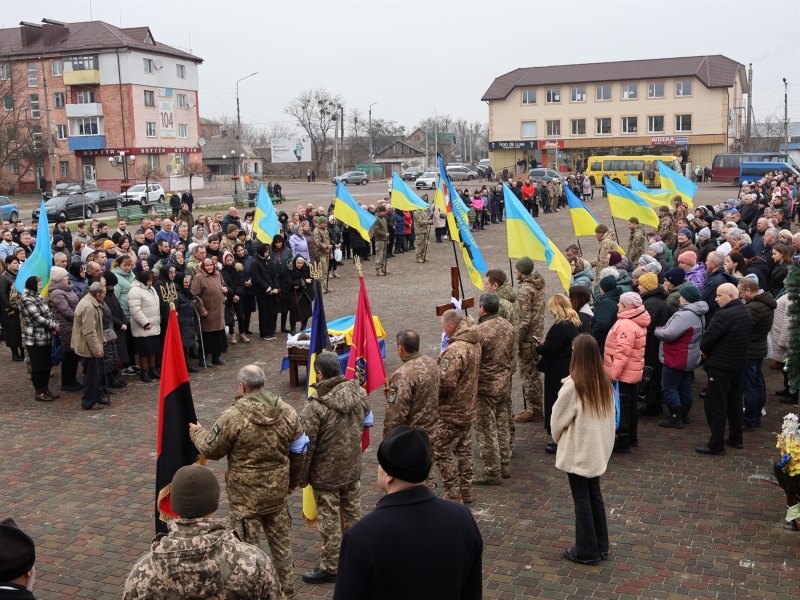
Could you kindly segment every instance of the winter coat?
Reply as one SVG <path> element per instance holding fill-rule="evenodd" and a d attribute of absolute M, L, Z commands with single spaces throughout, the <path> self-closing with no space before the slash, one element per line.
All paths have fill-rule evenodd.
<path fill-rule="evenodd" d="M 663 252 L 658 254 L 654 257 L 661 267 L 660 273 L 663 274 L 667 272 L 671 267 L 670 263 L 669 258 L 665 252 Z"/>
<path fill-rule="evenodd" d="M 773 296 L 777 296 L 784 290 L 784 282 L 788 274 L 790 264 L 782 261 L 780 264 L 776 265 L 771 275 L 770 286 Z"/>
<path fill-rule="evenodd" d="M 681 306 L 680 301 L 680 290 L 685 287 L 691 284 L 685 281 L 680 284 L 671 288 L 667 293 L 667 303 L 669 308 L 670 316 L 675 314 L 679 311 Z"/>
<path fill-rule="evenodd" d="M 293 256 L 303 256 L 307 262 L 310 260 L 309 255 L 309 250 L 307 241 L 304 236 L 296 234 L 292 234 L 289 239 L 291 250 Z"/>
<path fill-rule="evenodd" d="M 595 303 L 591 335 L 595 338 L 602 354 L 605 345 L 606 337 L 617 319 L 619 298 L 623 292 L 617 288 L 599 296 L 599 300 Z"/>
<path fill-rule="evenodd" d="M 296 264 L 297 257 L 293 257 L 290 268 L 286 272 L 289 303 L 291 322 L 304 321 L 310 318 L 312 314 L 312 305 L 315 295 L 313 284 L 307 284 L 306 279 L 311 279 L 308 262 L 301 269 L 297 269 Z"/>
<path fill-rule="evenodd" d="M 118 357 L 124 365 L 129 362 L 125 332 L 120 328 L 124 325 L 130 328 L 130 324 L 122 309 L 120 302 L 116 294 L 106 294 L 103 304 L 107 306 L 111 314 L 112 324 L 117 336 L 115 343 Z"/>
<path fill-rule="evenodd" d="M 699 253 L 698 249 L 691 241 L 687 241 L 687 243 L 683 244 L 679 244 L 675 252 L 674 257 L 674 263 L 677 264 L 679 263 L 680 255 L 685 252 L 690 251 L 694 252 L 696 255 Z"/>
<path fill-rule="evenodd" d="M 74 323 L 70 345 L 78 356 L 91 358 L 98 354 L 104 354 L 103 323 L 103 309 L 94 297 L 88 294 L 76 305 L 74 316 Z"/>
<path fill-rule="evenodd" d="M 437 360 L 441 370 L 440 380 L 438 418 L 450 424 L 463 427 L 469 427 L 473 421 L 476 413 L 476 401 L 481 357 L 482 351 L 475 322 L 470 318 L 465 318 L 459 324 L 455 332 L 448 340 L 448 345 Z"/>
<path fill-rule="evenodd" d="M 219 272 L 215 271 L 210 274 L 203 270 L 199 270 L 191 282 L 191 291 L 195 301 L 195 306 L 200 316 L 200 324 L 203 332 L 212 332 L 224 330 L 225 324 L 224 317 L 226 296 L 222 291 L 223 281 Z"/>
<path fill-rule="evenodd" d="M 707 356 L 706 367 L 710 376 L 717 375 L 732 378 L 739 378 L 745 368 L 749 349 L 749 342 L 753 324 L 750 312 L 739 300 L 734 300 L 718 309 L 708 324 L 700 342 L 700 351 Z"/>
<path fill-rule="evenodd" d="M 497 190 L 493 190 L 489 198 L 489 208 L 491 216 L 499 216 L 500 212 L 501 204 L 501 193 L 497 192 Z"/>
<path fill-rule="evenodd" d="M 69 273 L 68 278 L 71 284 L 73 292 L 78 296 L 82 296 L 83 289 L 87 284 L 86 278 L 81 279 L 75 276 L 71 273 Z"/>
<path fill-rule="evenodd" d="M 591 306 L 587 303 L 582 307 L 581 307 L 578 313 L 579 318 L 581 322 L 581 325 L 579 329 L 579 333 L 584 333 L 591 334 L 592 328 L 592 322 L 594 315 Z"/>
<path fill-rule="evenodd" d="M 730 283 L 737 287 L 739 281 L 732 275 L 728 273 L 723 267 L 711 273 L 707 274 L 703 289 L 701 292 L 701 299 L 707 303 L 709 310 L 706 318 L 707 328 L 709 328 L 714 316 L 719 309 L 719 306 L 716 301 L 716 292 L 719 285 L 726 283 Z"/>
<path fill-rule="evenodd" d="M 441 211 L 438 206 L 435 206 L 433 212 L 433 226 L 436 228 L 445 228 L 447 225 L 446 214 Z"/>
<path fill-rule="evenodd" d="M 242 282 L 242 296 L 255 296 L 255 290 L 254 285 L 248 286 L 244 285 L 246 281 L 251 280 L 252 284 L 252 265 L 255 258 L 246 254 L 244 257 L 234 256 L 237 265 L 241 265 L 241 270 L 239 274 L 240 281 Z"/>
<path fill-rule="evenodd" d="M 763 257 L 757 257 L 747 266 L 748 274 L 755 274 L 758 279 L 760 289 L 765 290 L 770 289 L 770 281 L 769 265 Z"/>
<path fill-rule="evenodd" d="M 558 321 L 551 326 L 546 335 L 543 344 L 537 346 L 536 351 L 543 358 L 546 368 L 544 374 L 544 400 L 545 416 L 544 423 L 546 431 L 551 432 L 551 418 L 552 408 L 557 399 L 562 385 L 562 381 L 565 377 L 569 377 L 569 370 L 572 354 L 572 344 L 574 340 L 580 333 L 579 328 L 571 321 Z"/>
<path fill-rule="evenodd" d="M 716 250 L 717 246 L 716 240 L 712 239 L 709 239 L 704 242 L 699 242 L 698 249 L 698 257 L 697 255 L 698 264 L 704 264 L 707 258 L 709 253 Z"/>
<path fill-rule="evenodd" d="M 71 342 L 73 323 L 75 311 L 79 301 L 78 297 L 74 292 L 71 284 L 58 281 L 50 283 L 49 288 L 50 301 L 53 307 L 53 313 L 59 325 L 59 335 L 62 346 L 65 352 L 72 350 Z"/>
<path fill-rule="evenodd" d="M 111 270 L 118 277 L 118 282 L 114 289 L 114 293 L 119 300 L 120 305 L 127 319 L 130 319 L 129 304 L 129 292 L 135 280 L 135 276 L 132 271 L 128 273 L 118 267 Z"/>
<path fill-rule="evenodd" d="M 772 359 L 779 362 L 785 362 L 788 352 L 788 345 L 790 318 L 787 310 L 791 300 L 788 294 L 785 294 L 776 300 L 776 307 L 773 318 L 773 323 L 770 334 L 772 342 Z"/>
<path fill-rule="evenodd" d="M 147 337 L 160 335 L 161 329 L 160 303 L 157 292 L 152 286 L 148 287 L 138 281 L 134 281 L 128 295 L 128 304 L 130 316 L 131 330 L 133 337 Z M 147 330 L 143 329 L 148 323 L 151 327 Z"/>
<path fill-rule="evenodd" d="M 278 277 L 275 268 L 275 263 L 271 259 L 271 255 L 265 260 L 257 255 L 252 259 L 251 266 L 252 284 L 251 288 L 254 294 L 269 294 L 274 288 L 279 287 Z"/>
<path fill-rule="evenodd" d="M 756 296 L 745 304 L 750 313 L 752 320 L 753 327 L 750 335 L 747 356 L 748 360 L 763 360 L 768 354 L 767 337 L 772 328 L 774 320 L 774 313 L 777 307 L 777 303 L 770 292 L 765 292 Z"/>
<path fill-rule="evenodd" d="M 585 269 L 572 275 L 572 277 L 570 285 L 580 285 L 591 291 L 593 282 L 595 278 L 594 272 L 591 266 L 588 263 L 584 263 L 587 265 Z"/>
<path fill-rule="evenodd" d="M 669 321 L 662 327 L 658 327 L 655 331 L 655 337 L 660 340 L 659 353 L 659 360 L 663 365 L 672 369 L 683 371 L 693 371 L 701 362 L 699 343 L 705 328 L 705 315 L 708 311 L 708 306 L 703 300 L 694 303 L 681 305 L 681 309 L 670 317 Z"/>
<path fill-rule="evenodd" d="M 178 297 L 175 304 L 182 344 L 183 348 L 194 348 L 196 345 L 196 314 L 193 306 L 191 290 L 180 285 L 176 285 L 177 293 Z"/>
<path fill-rule="evenodd" d="M 669 308 L 666 301 L 667 293 L 661 285 L 655 289 L 647 292 L 642 295 L 643 305 L 650 315 L 651 319 L 650 323 L 647 328 L 647 340 L 645 354 L 645 364 L 648 366 L 658 366 L 659 360 L 659 352 L 660 340 L 654 336 L 655 329 L 666 324 L 670 317 Z"/>
<path fill-rule="evenodd" d="M 704 263 L 698 261 L 698 262 L 691 270 L 686 273 L 686 281 L 687 281 L 702 291 L 707 273 L 706 268 Z"/>
<path fill-rule="evenodd" d="M 610 378 L 632 384 L 636 384 L 641 381 L 644 367 L 644 357 L 647 333 L 646 329 L 650 322 L 650 316 L 644 306 L 640 306 L 619 312 L 617 319 L 607 337 L 604 350 L 604 367 Z"/>

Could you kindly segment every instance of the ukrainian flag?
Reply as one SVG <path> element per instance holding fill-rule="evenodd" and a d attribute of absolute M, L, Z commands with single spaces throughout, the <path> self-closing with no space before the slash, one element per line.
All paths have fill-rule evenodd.
<path fill-rule="evenodd" d="M 40 202 L 39 219 L 39 226 L 37 234 L 35 247 L 32 253 L 21 265 L 15 283 L 15 288 L 20 294 L 24 293 L 26 280 L 33 276 L 41 277 L 41 297 L 47 296 L 50 279 L 51 269 L 53 265 L 50 232 L 44 200 Z"/>
<path fill-rule="evenodd" d="M 535 261 L 546 262 L 549 269 L 557 273 L 565 291 L 569 291 L 571 275 L 571 268 L 566 258 L 546 235 L 533 218 L 505 183 L 503 183 L 506 217 L 508 253 L 509 258 L 519 258 L 526 256 Z"/>
<path fill-rule="evenodd" d="M 635 176 L 628 174 L 631 190 L 637 194 L 653 208 L 657 211 L 661 206 L 670 204 L 670 199 L 675 195 L 672 191 L 661 189 L 652 189 L 647 187 L 638 180 Z"/>
<path fill-rule="evenodd" d="M 273 239 L 281 230 L 277 215 L 271 200 L 263 185 L 259 184 L 253 229 L 256 236 L 262 243 L 271 244 Z"/>
<path fill-rule="evenodd" d="M 391 206 L 395 209 L 406 211 L 427 210 L 428 206 L 426 202 L 419 197 L 402 179 L 397 173 L 393 173 L 392 178 L 392 190 L 390 196 Z"/>
<path fill-rule="evenodd" d="M 661 179 L 661 187 L 672 192 L 676 195 L 680 195 L 684 202 L 691 208 L 693 208 L 693 198 L 698 189 L 697 185 L 689 179 L 665 165 L 662 161 L 658 161 L 659 174 Z"/>
<path fill-rule="evenodd" d="M 370 240 L 369 231 L 374 224 L 377 218 L 368 211 L 361 208 L 355 201 L 340 179 L 337 183 L 335 200 L 336 200 L 333 213 L 336 218 L 358 232 L 364 240 Z"/>
<path fill-rule="evenodd" d="M 568 186 L 564 187 L 576 237 L 595 237 L 596 233 L 595 229 L 600 222 L 589 209 L 572 191 Z M 620 254 L 625 255 L 624 250 L 617 244 L 617 249 Z"/>
<path fill-rule="evenodd" d="M 614 182 L 605 176 L 603 180 L 606 189 L 612 216 L 626 220 L 636 216 L 641 224 L 649 225 L 655 228 L 659 227 L 659 220 L 653 208 L 633 191 L 629 190 L 620 184 Z"/>

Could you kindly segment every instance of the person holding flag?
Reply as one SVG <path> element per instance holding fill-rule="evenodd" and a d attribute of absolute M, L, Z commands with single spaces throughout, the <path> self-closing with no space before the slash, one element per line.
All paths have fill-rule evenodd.
<path fill-rule="evenodd" d="M 23 291 L 19 300 L 19 308 L 22 325 L 22 341 L 29 357 L 31 370 L 30 377 L 35 390 L 35 401 L 50 402 L 59 398 L 58 394 L 49 390 L 49 382 L 52 365 L 51 337 L 59 332 L 59 326 L 45 299 L 41 296 L 42 282 L 38 276 L 32 274 L 24 282 Z"/>

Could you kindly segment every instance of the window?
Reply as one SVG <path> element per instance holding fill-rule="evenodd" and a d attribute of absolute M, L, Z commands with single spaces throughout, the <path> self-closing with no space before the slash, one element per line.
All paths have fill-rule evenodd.
<path fill-rule="evenodd" d="M 601 135 L 611 134 L 611 118 L 597 118 L 596 121 L 596 134 Z"/>
<path fill-rule="evenodd" d="M 536 90 L 522 90 L 522 105 L 532 105 L 536 104 Z"/>
<path fill-rule="evenodd" d="M 85 118 L 71 119 L 72 127 L 72 136 L 80 136 L 99 135 L 99 119 L 96 117 L 87 117 Z"/>
<path fill-rule="evenodd" d="M 57 125 L 57 139 L 61 140 L 65 140 L 68 136 L 67 127 L 66 125 Z"/>
<path fill-rule="evenodd" d="M 52 70 L 52 76 L 62 76 L 63 72 L 63 62 L 59 60 L 51 62 Z"/>
<path fill-rule="evenodd" d="M 586 88 L 583 86 L 580 87 L 575 87 L 571 88 L 571 102 L 586 102 Z"/>
<path fill-rule="evenodd" d="M 560 120 L 547 120 L 546 122 L 547 136 L 559 136 L 561 132 L 560 131 Z"/>
<path fill-rule="evenodd" d="M 65 104 L 65 96 L 64 92 L 54 92 L 54 104 L 55 108 L 63 108 Z"/>
<path fill-rule="evenodd" d="M 179 153 L 175 155 L 177 164 L 181 165 L 183 167 L 187 167 L 189 163 L 189 154 L 187 153 Z"/>
<path fill-rule="evenodd" d="M 188 125 L 186 124 L 179 124 L 178 127 L 178 137 L 181 138 L 188 138 Z"/>
<path fill-rule="evenodd" d="M 4 110 L 8 111 L 13 110 L 13 97 L 10 95 L 5 95 L 3 98 L 3 104 Z"/>
<path fill-rule="evenodd" d="M 155 96 L 154 91 L 150 90 L 144 90 L 144 102 L 145 106 L 151 106 L 149 107 L 155 106 Z"/>
<path fill-rule="evenodd" d="M 622 117 L 622 133 L 637 133 L 638 129 L 638 117 Z"/>
<path fill-rule="evenodd" d="M 95 91 L 91 90 L 87 90 L 83 91 L 77 91 L 77 103 L 80 104 L 95 103 Z"/>
<path fill-rule="evenodd" d="M 648 133 L 664 133 L 664 116 L 648 116 Z"/>
<path fill-rule="evenodd" d="M 64 178 L 68 178 L 70 175 L 70 165 L 69 161 L 60 161 L 60 177 Z"/>
<path fill-rule="evenodd" d="M 604 86 L 596 86 L 596 101 L 607 101 L 611 100 L 611 85 L 606 85 Z"/>
<path fill-rule="evenodd" d="M 535 138 L 537 135 L 537 125 L 535 121 L 528 122 L 522 122 L 522 137 L 527 138 Z"/>
<path fill-rule="evenodd" d="M 546 90 L 546 103 L 550 104 L 551 103 L 560 103 L 560 88 L 552 88 Z"/>
<path fill-rule="evenodd" d="M 187 106 L 186 99 L 186 95 L 184 94 L 177 94 L 177 107 L 180 109 L 185 109 Z"/>
<path fill-rule="evenodd" d="M 676 115 L 676 119 L 675 132 L 687 132 L 692 130 L 691 115 Z"/>
<path fill-rule="evenodd" d="M 11 71 L 9 63 L 2 63 L 0 66 L 0 80 L 9 80 Z"/>
<path fill-rule="evenodd" d="M 28 85 L 30 87 L 37 87 L 38 81 L 37 67 L 36 63 L 27 63 L 27 67 Z"/>
<path fill-rule="evenodd" d="M 571 122 L 571 133 L 573 136 L 578 135 L 586 135 L 586 123 L 585 119 L 572 119 Z"/>
<path fill-rule="evenodd" d="M 664 82 L 657 82 L 655 83 L 648 83 L 648 98 L 664 98 Z"/>
<path fill-rule="evenodd" d="M 73 71 L 88 70 L 97 70 L 97 57 L 93 55 L 87 56 L 75 56 L 68 59 L 71 62 Z"/>
<path fill-rule="evenodd" d="M 176 64 L 176 72 L 177 78 L 182 79 L 186 79 L 186 70 L 185 65 L 180 64 Z"/>
<path fill-rule="evenodd" d="M 146 136 L 149 137 L 156 137 L 156 122 L 146 122 Z"/>
<path fill-rule="evenodd" d="M 677 81 L 676 84 L 675 97 L 687 97 L 692 95 L 692 80 L 687 80 L 685 81 Z"/>
<path fill-rule="evenodd" d="M 160 167 L 160 159 L 159 161 L 160 156 L 157 154 L 149 154 L 148 157 L 148 165 L 153 169 L 158 170 Z"/>
<path fill-rule="evenodd" d="M 145 58 L 144 57 L 143 62 L 144 73 L 148 74 L 152 74 L 153 72 L 153 61 L 154 60 Z"/>
<path fill-rule="evenodd" d="M 31 94 L 29 95 L 31 114 L 31 118 L 37 119 L 40 118 L 40 111 L 39 98 L 38 94 Z"/>
<path fill-rule="evenodd" d="M 637 99 L 638 97 L 638 84 L 622 84 L 622 100 Z"/>
<path fill-rule="evenodd" d="M 42 150 L 42 130 L 40 125 L 34 125 L 32 130 L 33 146 L 33 150 Z"/>

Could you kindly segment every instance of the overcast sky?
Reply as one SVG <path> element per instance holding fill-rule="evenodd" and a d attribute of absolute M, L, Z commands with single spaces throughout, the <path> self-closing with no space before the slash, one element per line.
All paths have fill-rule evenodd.
<path fill-rule="evenodd" d="M 539 1 L 372 1 L 159 0 L 0 0 L 0 26 L 17 27 L 20 20 L 39 22 L 44 17 L 69 22 L 90 20 L 90 4 L 93 18 L 124 27 L 149 26 L 156 40 L 191 51 L 205 60 L 200 69 L 200 115 L 235 114 L 234 81 L 256 70 L 259 74 L 240 84 L 241 120 L 259 125 L 292 120 L 282 111 L 290 99 L 306 88 L 323 87 L 344 98 L 348 107 L 365 111 L 374 102 L 373 115 L 411 126 L 436 111 L 454 118 L 488 121 L 487 105 L 479 100 L 495 77 L 519 67 L 712 54 L 722 54 L 754 68 L 754 107 L 758 117 L 772 112 L 783 118 L 784 77 L 789 80 L 789 118 L 800 121 L 800 1 L 704 1 L 652 0 L 628 2 Z"/>

